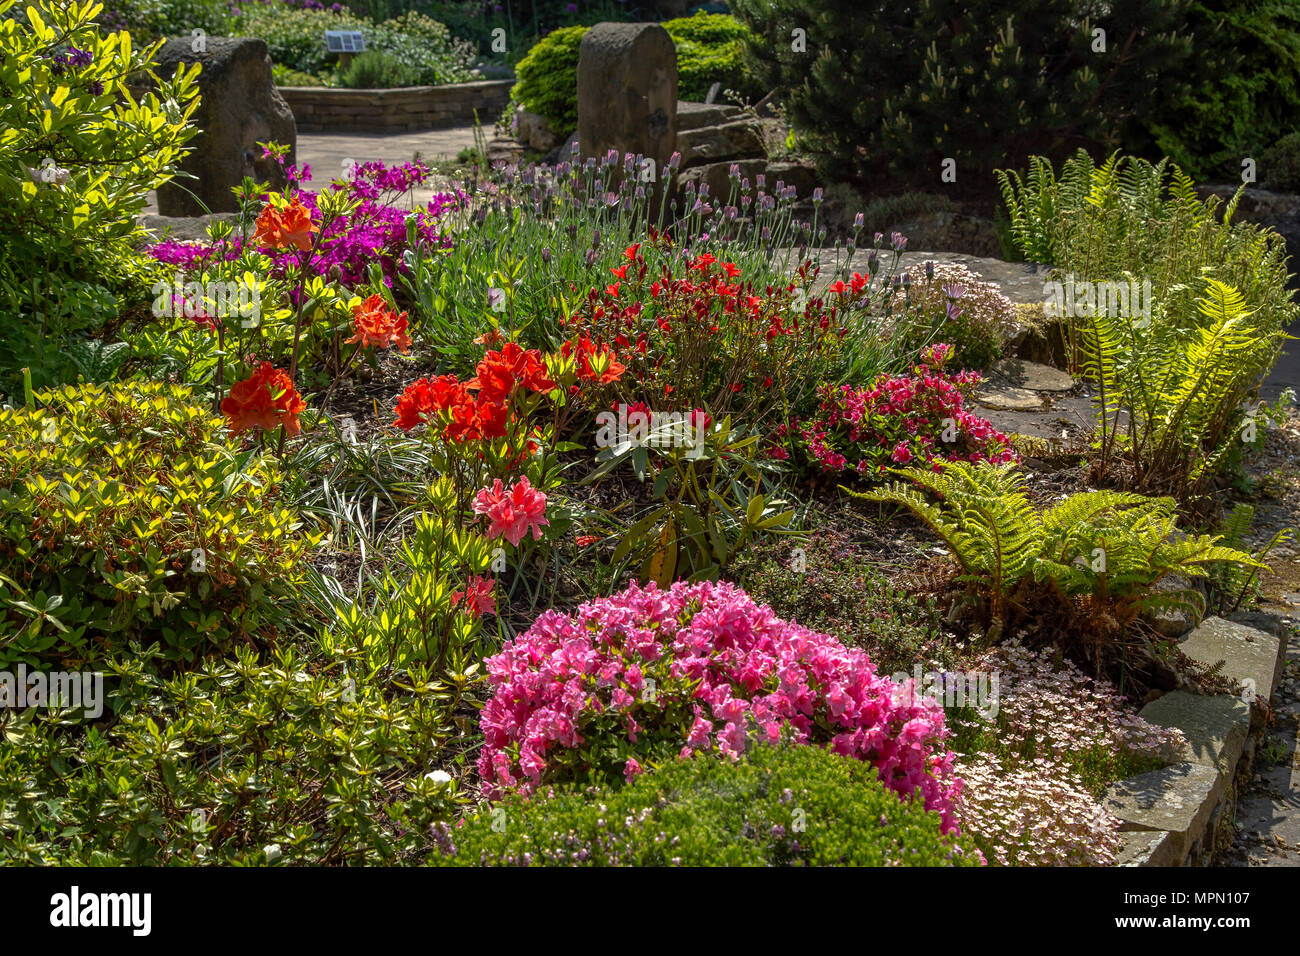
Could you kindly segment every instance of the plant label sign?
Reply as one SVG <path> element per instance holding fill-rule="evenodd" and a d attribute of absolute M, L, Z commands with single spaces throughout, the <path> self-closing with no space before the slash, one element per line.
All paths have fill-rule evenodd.
<path fill-rule="evenodd" d="M 364 52 L 366 48 L 363 36 L 360 31 L 338 30 L 325 30 L 325 38 L 328 52 L 341 53 L 353 53 Z"/>

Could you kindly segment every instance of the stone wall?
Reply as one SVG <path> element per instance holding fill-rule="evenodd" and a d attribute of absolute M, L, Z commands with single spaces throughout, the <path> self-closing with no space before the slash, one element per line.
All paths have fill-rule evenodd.
<path fill-rule="evenodd" d="M 514 80 L 505 79 L 436 86 L 409 87 L 383 90 L 359 90 L 316 87 L 279 87 L 279 93 L 290 106 L 300 132 L 360 132 L 377 133 L 412 131 L 473 124 L 475 110 L 482 125 L 489 127 L 498 119 L 508 100 Z"/>
<path fill-rule="evenodd" d="M 1181 730 L 1190 744 L 1185 761 L 1120 781 L 1109 788 L 1102 804 L 1120 820 L 1124 844 L 1117 862 L 1127 866 L 1193 866 L 1211 863 L 1227 839 L 1226 826 L 1233 817 L 1237 792 L 1248 779 L 1258 737 L 1264 725 L 1282 673 L 1286 645 L 1279 618 L 1256 612 L 1239 612 L 1227 620 L 1211 616 L 1184 637 L 1179 646 L 1184 655 L 1207 668 L 1217 666 L 1221 675 L 1241 684 L 1242 696 L 1196 694 L 1177 689 L 1143 706 L 1139 716 L 1152 723 Z"/>

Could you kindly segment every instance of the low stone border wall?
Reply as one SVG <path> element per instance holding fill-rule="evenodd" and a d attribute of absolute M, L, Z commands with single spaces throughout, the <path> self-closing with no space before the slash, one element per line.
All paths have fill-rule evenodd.
<path fill-rule="evenodd" d="M 513 79 L 478 81 L 451 85 L 410 87 L 380 90 L 360 90 L 317 87 L 278 87 L 278 91 L 292 110 L 299 132 L 360 132 L 375 133 L 398 132 L 468 125 L 474 122 L 475 110 L 483 126 L 489 127 L 497 120 L 508 101 Z"/>
<path fill-rule="evenodd" d="M 1209 667 L 1223 661 L 1220 673 L 1241 683 L 1247 691 L 1239 697 L 1171 691 L 1143 707 L 1139 715 L 1152 723 L 1179 728 L 1188 740 L 1189 752 L 1187 761 L 1120 781 L 1107 791 L 1103 804 L 1122 821 L 1124 844 L 1117 863 L 1129 866 L 1195 866 L 1209 862 L 1216 851 L 1221 829 L 1232 816 L 1239 786 L 1248 780 L 1256 744 L 1269 703 L 1282 674 L 1286 642 L 1276 619 L 1260 613 L 1241 613 L 1229 620 L 1216 617 L 1207 619 L 1184 638 L 1179 646 L 1190 658 Z"/>

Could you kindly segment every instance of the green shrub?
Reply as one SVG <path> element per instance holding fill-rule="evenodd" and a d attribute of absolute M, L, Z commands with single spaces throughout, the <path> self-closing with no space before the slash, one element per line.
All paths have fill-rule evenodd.
<path fill-rule="evenodd" d="M 885 789 L 871 766 L 817 747 L 756 745 L 739 763 L 713 757 L 676 760 L 645 774 L 620 790 L 559 791 L 552 797 L 511 798 L 467 820 L 462 828 L 439 827 L 441 850 L 430 863 L 459 866 L 491 865 L 790 866 L 978 865 L 980 860 L 969 839 L 941 836 L 939 816 Z"/>
<path fill-rule="evenodd" d="M 227 36 L 235 18 L 230 4 L 224 0 L 113 0 L 95 17 L 106 30 L 129 32 L 137 43 L 175 36 L 190 36 L 192 30 L 202 29 L 210 36 Z"/>
<path fill-rule="evenodd" d="M 1300 192 L 1300 131 L 1281 138 L 1263 154 L 1260 164 L 1261 185 L 1273 191 L 1293 193 Z"/>
<path fill-rule="evenodd" d="M 287 645 L 263 661 L 248 647 L 235 656 L 168 679 L 157 675 L 156 647 L 134 645 L 106 663 L 106 685 L 117 720 L 86 727 L 65 711 L 0 711 L 0 834 L 0 865 L 254 865 L 269 862 L 364 865 L 418 860 L 432 850 L 429 824 L 461 812 L 465 799 L 456 783 L 429 773 L 457 733 L 452 714 L 460 698 L 426 671 L 413 671 L 400 687 L 343 658 L 321 659 Z"/>
<path fill-rule="evenodd" d="M 0 391 L 13 392 L 16 369 L 30 366 L 36 385 L 56 383 L 68 373 L 67 343 L 114 320 L 126 306 L 148 301 L 148 290 L 160 270 L 153 261 L 135 250 L 143 235 L 136 218 L 145 206 L 148 191 L 171 179 L 186 142 L 198 131 L 185 124 L 195 106 L 197 68 L 181 70 L 136 103 L 125 97 L 125 80 L 149 70 L 158 45 L 135 50 L 125 34 L 102 35 L 90 16 L 94 7 L 65 0 L 39 0 L 18 14 L 13 0 L 0 0 L 0 197 Z"/>
<path fill-rule="evenodd" d="M 340 75 L 340 85 L 354 89 L 385 89 L 416 85 L 417 75 L 415 70 L 393 55 L 382 51 L 369 50 L 356 57 Z"/>
<path fill-rule="evenodd" d="M 555 30 L 537 42 L 516 66 L 517 82 L 512 90 L 512 101 L 544 117 L 558 134 L 566 135 L 577 127 L 577 69 L 580 42 L 589 27 L 573 26 Z"/>
<path fill-rule="evenodd" d="M 239 35 L 259 37 L 266 42 L 272 62 L 305 73 L 318 74 L 332 65 L 338 56 L 327 51 L 324 40 L 324 30 L 362 30 L 373 25 L 369 21 L 348 13 L 335 14 L 325 10 L 302 10 L 290 8 L 280 3 L 266 5 L 252 4 L 245 8 L 235 28 Z"/>
<path fill-rule="evenodd" d="M 168 659 L 186 659 L 214 646 L 273 637 L 277 626 L 290 619 L 309 540 L 297 531 L 297 519 L 278 503 L 279 468 L 255 449 L 243 450 L 227 436 L 224 421 L 192 403 L 188 391 L 171 385 L 69 386 L 36 395 L 33 406 L 0 409 L 0 627 L 0 662 L 80 664 L 98 659 L 105 647 L 121 647 L 133 640 L 161 643 Z"/>
<path fill-rule="evenodd" d="M 698 12 L 695 16 L 666 21 L 662 25 L 672 38 L 676 47 L 679 78 L 679 97 L 683 100 L 703 100 L 714 82 L 721 83 L 721 91 L 732 90 L 745 97 L 762 93 L 751 79 L 744 58 L 745 26 L 729 15 Z M 577 70 L 580 43 L 589 26 L 571 26 L 555 30 L 537 42 L 515 67 L 518 80 L 512 92 L 512 102 L 546 118 L 554 130 L 565 136 L 577 127 Z"/>
<path fill-rule="evenodd" d="M 300 72 L 318 74 L 334 64 L 336 55 L 327 51 L 324 42 L 324 31 L 328 29 L 361 30 L 368 50 L 388 54 L 405 65 L 411 72 L 413 83 L 434 85 L 459 82 L 470 79 L 469 68 L 474 56 L 471 44 L 452 37 L 445 25 L 415 11 L 378 24 L 350 13 L 334 13 L 324 10 L 301 10 L 288 8 L 278 3 L 265 6 L 257 5 L 246 7 L 237 27 L 238 34 L 259 37 L 266 41 L 273 62 Z"/>
<path fill-rule="evenodd" d="M 1300 129 L 1300 10 L 1292 0 L 1196 0 L 1186 5 L 1181 33 L 1195 38 L 1196 56 L 1188 61 L 1185 79 L 1191 82 L 1186 94 L 1168 110 L 1145 116 L 1157 152 L 1170 157 L 1196 178 L 1239 181 L 1245 158 L 1259 159 L 1269 144 Z M 1260 178 L 1267 182 L 1268 164 L 1260 161 Z"/>
<path fill-rule="evenodd" d="M 832 176 L 874 183 L 887 174 L 892 182 L 936 186 L 955 193 L 980 194 L 995 166 L 1022 162 L 1034 151 L 1058 157 L 1082 144 L 1126 143 L 1146 134 L 1134 118 L 1156 116 L 1180 95 L 1179 68 L 1191 54 L 1191 38 L 1178 35 L 1182 0 L 1135 0 L 1106 7 L 1107 55 L 1093 52 L 1096 4 L 1089 0 L 937 0 L 920 4 L 856 0 L 735 0 L 731 8 L 752 32 L 750 57 L 760 89 L 775 89 L 799 141 Z M 956 181 L 940 182 L 945 159 L 956 160 Z M 807 32 L 802 50 L 795 29 Z"/>
<path fill-rule="evenodd" d="M 298 71 L 278 63 L 273 65 L 272 70 L 273 82 L 278 87 L 322 87 L 327 84 L 317 75 Z"/>
<path fill-rule="evenodd" d="M 470 69 L 476 55 L 472 44 L 453 36 L 445 25 L 419 12 L 409 11 L 401 16 L 378 23 L 369 29 L 362 28 L 369 49 L 385 52 L 408 65 L 418 85 L 438 85 L 462 82 L 472 79 Z"/>
<path fill-rule="evenodd" d="M 740 21 L 730 15 L 701 13 L 668 21 L 662 25 L 672 38 L 676 47 L 679 78 L 679 98 L 688 101 L 703 101 L 714 81 L 720 83 L 720 92 L 732 91 L 743 98 L 756 98 L 767 91 L 758 87 L 752 78 L 745 57 L 748 31 Z"/>

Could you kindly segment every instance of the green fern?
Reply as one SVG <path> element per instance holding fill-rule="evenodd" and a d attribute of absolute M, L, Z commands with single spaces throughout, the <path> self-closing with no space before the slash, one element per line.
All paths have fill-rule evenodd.
<path fill-rule="evenodd" d="M 1111 470 L 1121 446 L 1130 465 L 1133 488 L 1168 493 L 1184 498 L 1198 494 L 1229 457 L 1237 441 L 1246 402 L 1276 360 L 1286 336 L 1280 332 L 1270 333 L 1254 324 L 1243 294 L 1232 286 L 1210 278 L 1204 284 L 1205 294 L 1196 300 L 1197 320 L 1182 328 L 1169 320 L 1147 327 L 1128 317 L 1097 314 L 1089 317 L 1081 335 L 1082 372 L 1097 388 L 1093 401 L 1098 421 L 1098 468 L 1103 477 Z"/>
<path fill-rule="evenodd" d="M 1237 611 L 1243 603 L 1253 602 L 1258 592 L 1258 566 L 1245 567 L 1233 564 L 1223 564 L 1213 569 L 1210 575 L 1209 588 L 1212 603 L 1222 614 Z M 1244 502 L 1236 504 L 1223 521 L 1221 528 L 1222 539 L 1228 546 L 1245 550 L 1247 546 L 1247 538 L 1254 524 L 1255 507 Z M 1275 531 L 1263 545 L 1250 553 L 1256 562 L 1262 563 L 1273 550 L 1296 539 L 1296 528 L 1284 527 Z"/>
<path fill-rule="evenodd" d="M 1209 565 L 1226 564 L 1252 570 L 1263 566 L 1255 557 L 1221 543 L 1221 535 L 1182 536 L 1177 527 L 1176 502 L 1170 497 L 1151 498 L 1135 493 L 1104 490 L 1079 493 L 1040 512 L 1027 498 L 1024 475 L 1010 466 L 954 462 L 938 473 L 916 469 L 893 469 L 905 479 L 865 492 L 844 489 L 864 500 L 905 506 L 944 541 L 959 572 L 957 579 L 987 603 L 990 619 L 1004 628 L 1018 613 L 1029 611 L 1045 588 L 1089 600 L 1095 610 L 1125 622 L 1143 611 L 1182 606 L 1201 616 L 1206 608 L 1198 591 L 1156 591 L 1157 585 L 1168 576 L 1206 577 Z"/>

